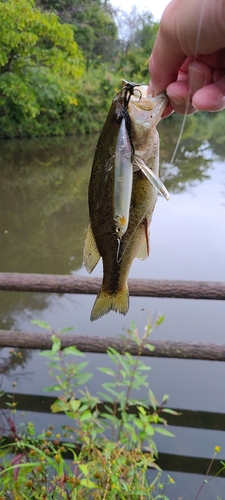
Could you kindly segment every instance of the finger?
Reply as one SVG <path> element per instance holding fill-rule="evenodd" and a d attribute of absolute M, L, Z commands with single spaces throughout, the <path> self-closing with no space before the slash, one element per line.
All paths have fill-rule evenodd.
<path fill-rule="evenodd" d="M 208 2 L 200 0 L 172 0 L 166 8 L 161 19 L 159 31 L 156 39 L 152 54 L 149 61 L 149 69 L 151 80 L 149 90 L 155 94 L 159 93 L 165 90 L 169 84 L 177 80 L 178 71 L 187 56 L 195 56 L 197 50 L 204 58 L 211 57 L 212 67 L 221 68 L 225 59 L 224 52 L 224 30 L 225 2 L 221 0 L 220 2 Z"/>
<path fill-rule="evenodd" d="M 207 64 L 202 61 L 197 60 L 199 59 L 195 59 L 189 64 L 188 69 L 188 80 L 190 97 L 193 98 L 192 97 L 196 91 L 212 83 L 213 81 L 213 71 L 211 67 Z"/>
<path fill-rule="evenodd" d="M 207 85 L 211 84 L 213 80 L 213 74 L 212 70 L 208 65 L 201 61 L 195 60 L 191 58 L 187 58 L 183 64 L 179 72 L 177 81 L 169 85 L 167 89 L 167 94 L 170 99 L 170 103 L 174 110 L 181 114 L 190 114 L 196 111 L 195 107 L 192 99 L 196 91 Z"/>
<path fill-rule="evenodd" d="M 162 114 L 161 118 L 166 118 L 171 115 L 174 111 L 174 110 L 171 105 L 170 103 L 168 104 L 167 105 Z"/>
<path fill-rule="evenodd" d="M 192 105 L 189 94 L 188 81 L 189 80 L 183 81 L 182 80 L 170 84 L 167 88 L 167 94 L 170 100 L 170 103 L 172 107 L 177 113 L 182 114 L 190 114 L 195 112 L 196 110 Z"/>
<path fill-rule="evenodd" d="M 149 89 L 150 93 L 154 92 L 154 96 L 164 91 L 170 83 L 177 80 L 178 71 L 182 64 L 186 58 L 186 56 L 182 54 L 178 55 L 170 52 L 170 58 L 167 57 L 163 48 L 164 46 L 158 36 L 157 37 L 152 55 L 150 56 L 149 63 L 150 80 Z"/>
<path fill-rule="evenodd" d="M 167 6 L 163 14 L 158 34 L 154 46 L 153 51 L 149 59 L 149 69 L 150 77 L 149 92 L 156 95 L 165 90 L 170 83 L 177 80 L 178 71 L 182 64 L 186 58 L 186 56 L 180 48 L 179 44 L 176 37 L 176 30 L 172 30 L 173 19 L 174 21 L 173 5 L 174 1 Z M 170 21 L 168 24 L 168 18 Z"/>
<path fill-rule="evenodd" d="M 223 75 L 218 81 L 209 85 L 204 87 L 196 92 L 193 96 L 192 101 L 193 105 L 197 110 L 202 111 L 220 111 L 225 109 L 225 75 Z"/>

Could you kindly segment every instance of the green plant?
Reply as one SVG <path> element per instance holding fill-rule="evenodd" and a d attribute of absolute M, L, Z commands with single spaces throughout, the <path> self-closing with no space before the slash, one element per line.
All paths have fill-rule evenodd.
<path fill-rule="evenodd" d="M 217 445 L 216 445 L 214 449 L 214 453 L 212 458 L 209 464 L 207 471 L 205 475 L 206 477 L 200 486 L 200 487 L 194 500 L 196 500 L 198 499 L 200 495 L 204 485 L 206 484 L 215 477 L 217 477 L 225 468 L 225 463 L 221 461 L 221 464 L 222 466 L 218 472 L 213 476 L 209 477 L 212 466 L 215 459 L 217 455 L 221 450 L 221 447 Z M 221 498 L 217 496 L 217 500 L 222 500 Z"/>
<path fill-rule="evenodd" d="M 93 374 L 86 371 L 87 361 L 77 362 L 78 358 L 86 356 L 74 346 L 61 349 L 61 336 L 64 331 L 52 335 L 52 349 L 40 353 L 47 358 L 51 376 L 55 379 L 53 384 L 45 390 L 59 392 L 59 396 L 51 407 L 53 413 L 62 412 L 68 419 L 62 427 L 62 433 L 54 434 L 53 426 L 37 436 L 32 422 L 16 429 L 9 415 L 4 415 L 13 438 L 10 443 L 2 440 L 0 451 L 2 462 L 0 473 L 0 498 L 27 499 L 86 499 L 101 500 L 146 499 L 155 500 L 161 499 L 168 500 L 165 491 L 167 485 L 162 483 L 160 470 L 156 462 L 157 449 L 153 438 L 156 432 L 169 436 L 174 436 L 167 428 L 163 413 L 176 413 L 164 406 L 169 396 L 164 396 L 160 405 L 149 388 L 146 373 L 150 368 L 141 359 L 142 348 L 154 349 L 148 341 L 152 329 L 149 324 L 146 328 L 142 339 L 134 323 L 124 339 L 124 354 L 109 347 L 108 355 L 115 368 L 101 367 L 100 371 L 113 380 L 102 383 L 103 392 L 99 392 L 97 396 L 92 396 L 86 386 Z M 130 340 L 134 341 L 138 347 L 138 356 L 131 356 L 127 350 Z M 142 400 L 135 396 L 135 391 L 141 388 L 146 388 L 146 397 Z M 155 477 L 149 483 L 146 472 L 150 467 L 156 470 Z M 43 322 L 35 321 L 39 326 L 50 329 L 49 325 Z M 169 475 L 167 484 L 175 483 Z M 154 326 L 159 326 L 163 318 L 160 318 Z"/>

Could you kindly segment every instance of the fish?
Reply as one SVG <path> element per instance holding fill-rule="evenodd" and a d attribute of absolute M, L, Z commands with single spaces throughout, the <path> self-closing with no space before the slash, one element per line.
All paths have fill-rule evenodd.
<path fill-rule="evenodd" d="M 103 280 L 91 312 L 91 322 L 112 311 L 118 312 L 123 315 L 127 314 L 129 307 L 129 292 L 127 283 L 130 269 L 134 258 L 145 259 L 149 256 L 150 249 L 149 240 L 149 229 L 157 198 L 158 191 L 168 200 L 169 195 L 165 187 L 159 178 L 159 138 L 156 126 L 160 120 L 168 100 L 165 92 L 155 97 L 147 94 L 147 86 L 137 84 L 123 80 L 121 91 L 117 93 L 112 102 L 109 112 L 98 140 L 93 161 L 88 191 L 89 216 L 90 220 L 85 239 L 83 260 L 86 270 L 91 273 L 101 258 L 103 263 Z M 118 229 L 120 221 L 118 216 L 123 216 L 127 219 L 121 235 Z M 124 176 L 122 188 L 116 179 L 119 169 L 122 177 Z M 116 201 L 115 189 L 118 189 L 122 209 Z M 126 182 L 130 187 L 125 190 Z"/>

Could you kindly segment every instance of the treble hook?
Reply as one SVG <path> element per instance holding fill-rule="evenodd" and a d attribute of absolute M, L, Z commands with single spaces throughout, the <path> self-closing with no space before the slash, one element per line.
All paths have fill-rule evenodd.
<path fill-rule="evenodd" d="M 138 91 L 140 95 L 139 101 L 141 99 L 142 95 L 141 91 L 139 89 L 135 89 L 135 87 L 141 86 L 141 84 L 137 84 L 133 82 L 128 82 L 126 81 L 124 86 L 123 86 L 122 90 L 125 90 L 124 101 L 124 107 L 127 108 L 131 97 L 134 93 L 136 91 Z M 129 93 L 129 97 L 128 95 Z"/>

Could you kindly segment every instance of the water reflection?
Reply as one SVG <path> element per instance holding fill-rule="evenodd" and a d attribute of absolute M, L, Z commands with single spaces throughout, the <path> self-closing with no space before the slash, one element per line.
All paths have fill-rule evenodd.
<path fill-rule="evenodd" d="M 88 221 L 87 189 L 93 155 L 97 137 L 61 138 L 11 141 L 1 141 L 0 166 L 0 271 L 44 273 L 72 273 L 82 266 L 83 241 Z M 224 208 L 221 204 L 223 200 L 221 190 L 225 174 L 221 175 L 225 156 L 224 113 L 191 115 L 188 119 L 174 165 L 169 165 L 179 132 L 182 118 L 175 115 L 160 123 L 161 153 L 161 174 L 171 194 L 175 193 L 169 205 L 159 198 L 152 225 L 151 257 L 146 263 L 135 261 L 132 271 L 132 277 L 162 278 L 171 279 L 224 279 Z M 224 305 L 218 302 L 169 300 L 151 299 L 132 298 L 130 310 L 126 318 L 111 314 L 95 324 L 90 324 L 89 315 L 94 297 L 7 292 L 0 292 L 0 329 L 16 328 L 26 331 L 37 331 L 37 327 L 30 324 L 30 318 L 39 318 L 48 322 L 56 329 L 74 325 L 79 334 L 116 335 L 134 319 L 141 331 L 149 310 L 159 310 L 166 315 L 166 321 L 157 334 L 157 339 L 164 339 L 224 342 Z M 170 406 L 224 413 L 224 365 L 220 363 L 151 359 L 150 364 L 154 369 L 150 381 L 153 390 L 158 397 L 165 392 L 170 393 Z M 36 354 L 26 351 L 23 365 L 17 371 L 23 374 L 17 388 L 19 392 L 37 394 L 48 384 L 48 369 Z M 201 456 L 205 443 L 211 448 L 204 455 L 208 457 L 218 442 L 213 430 L 198 444 L 195 436 L 191 438 L 182 430 L 184 438 L 193 445 L 193 454 Z M 15 377 L 17 358 L 11 359 L 8 351 L 1 354 L 6 374 Z M 99 355 L 90 357 L 91 372 L 97 371 L 96 367 L 104 364 Z M 31 381 L 24 378 L 25 369 L 33 372 Z M 90 386 L 90 392 L 96 390 L 96 381 L 94 387 Z M 11 390 L 10 384 L 5 383 L 6 390 Z M 192 476 L 188 486 L 195 484 Z M 184 492 L 183 482 L 178 490 Z M 143 306 L 147 311 L 144 317 Z M 39 415 L 36 419 L 42 424 Z M 176 440 L 178 447 L 181 439 Z M 223 446 L 222 437 L 219 443 Z"/>
<path fill-rule="evenodd" d="M 87 192 L 89 176 L 97 137 L 84 136 L 86 137 L 66 137 L 1 141 L 0 168 L 0 271 L 67 274 L 80 268 L 82 263 L 84 237 L 88 221 Z M 161 141 L 161 176 L 171 193 L 181 193 L 196 185 L 210 179 L 212 163 L 216 157 L 224 160 L 224 140 L 223 129 L 224 113 L 216 114 L 198 114 L 188 117 L 181 143 L 173 167 L 169 163 L 181 128 L 182 117 L 174 115 L 160 123 L 159 130 Z M 49 296 L 44 294 L 1 293 L 0 328 L 12 328 L 16 317 L 20 316 L 25 309 L 31 311 L 41 311 L 47 308 L 49 303 Z"/>
<path fill-rule="evenodd" d="M 23 379 L 26 374 L 25 368 L 27 364 L 31 357 L 31 351 L 26 349 L 18 350 L 20 349 L 2 349 L 0 352 L 0 395 L 3 388 L 4 390 L 5 377 L 10 381 L 12 381 L 12 387 L 15 388 L 19 379 Z M 1 408 L 2 406 L 2 399 L 1 401 Z"/>
<path fill-rule="evenodd" d="M 1 271 L 21 272 L 56 273 L 68 273 L 72 269 L 80 267 L 82 263 L 82 248 L 85 230 L 88 218 L 87 205 L 87 186 L 96 139 L 90 137 L 77 140 L 73 137 L 65 138 L 9 141 L 1 143 L 0 172 L 0 244 L 1 258 L 0 267 Z"/>
<path fill-rule="evenodd" d="M 165 181 L 170 192 L 179 193 L 184 191 L 197 182 L 202 182 L 210 177 L 209 170 L 212 164 L 213 159 L 215 155 L 211 148 L 210 141 L 213 120 L 204 118 L 204 115 L 191 115 L 187 120 L 183 134 L 173 165 L 170 164 L 171 158 L 174 151 L 182 124 L 183 117 L 176 115 L 172 115 L 169 119 L 161 122 L 159 129 L 161 141 L 161 176 Z"/>

